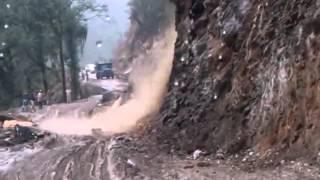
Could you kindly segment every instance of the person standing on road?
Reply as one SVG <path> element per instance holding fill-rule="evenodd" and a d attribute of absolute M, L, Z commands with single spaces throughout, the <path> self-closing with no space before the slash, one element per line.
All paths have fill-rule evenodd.
<path fill-rule="evenodd" d="M 46 94 L 46 105 L 51 105 L 51 96 L 54 94 L 50 91 L 52 90 L 48 90 L 48 92 Z"/>
<path fill-rule="evenodd" d="M 31 92 L 29 95 L 28 99 L 29 103 L 30 109 L 32 113 L 36 111 L 35 108 L 35 100 L 36 100 L 35 96 L 36 98 L 35 93 Z"/>
<path fill-rule="evenodd" d="M 83 70 L 81 70 L 81 76 L 83 82 L 85 79 L 85 71 Z"/>
<path fill-rule="evenodd" d="M 26 112 L 27 111 L 28 101 L 28 94 L 26 93 L 24 93 L 22 97 L 22 112 Z"/>
<path fill-rule="evenodd" d="M 87 69 L 86 72 L 86 81 L 89 81 L 89 73 Z"/>
<path fill-rule="evenodd" d="M 42 91 L 43 90 L 40 90 L 37 95 L 37 102 L 40 110 L 41 108 L 42 110 L 43 104 L 44 95 Z"/>
<path fill-rule="evenodd" d="M 71 103 L 71 89 L 67 89 L 66 91 L 67 99 L 67 103 Z"/>

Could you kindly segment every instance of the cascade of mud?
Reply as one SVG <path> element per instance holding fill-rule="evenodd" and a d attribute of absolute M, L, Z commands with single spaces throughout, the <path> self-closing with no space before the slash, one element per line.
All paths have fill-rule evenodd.
<path fill-rule="evenodd" d="M 124 104 L 120 105 L 121 98 L 115 102 L 112 107 L 108 107 L 105 111 L 97 114 L 90 118 L 63 117 L 47 119 L 40 124 L 40 127 L 55 133 L 70 135 L 87 135 L 92 133 L 92 129 L 100 129 L 107 133 L 119 133 L 128 131 L 135 126 L 137 122 L 145 117 L 158 111 L 162 103 L 163 96 L 166 91 L 172 67 L 174 52 L 174 48 L 176 37 L 175 24 L 173 19 L 173 21 L 164 34 L 155 42 L 150 50 L 136 59 L 137 63 L 134 68 L 131 79 L 133 80 L 133 88 L 134 90 L 131 99 Z M 172 8 L 172 16 L 174 18 L 175 8 Z"/>

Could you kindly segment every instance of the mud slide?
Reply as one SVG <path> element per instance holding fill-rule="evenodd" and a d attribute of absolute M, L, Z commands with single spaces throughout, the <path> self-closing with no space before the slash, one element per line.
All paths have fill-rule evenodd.
<path fill-rule="evenodd" d="M 115 136 L 112 140 L 106 137 L 100 138 L 91 136 L 93 129 L 100 129 L 105 132 L 110 134 L 126 132 L 135 127 L 138 121 L 149 115 L 159 111 L 171 72 L 174 52 L 174 48 L 176 36 L 174 21 L 164 34 L 159 41 L 155 42 L 152 48 L 149 52 L 138 57 L 137 62 L 141 62 L 136 65 L 132 76 L 133 88 L 134 90 L 131 98 L 125 104 L 120 104 L 121 99 L 117 100 L 112 106 L 107 108 L 102 112 L 95 114 L 91 118 L 83 117 L 75 117 L 75 114 L 81 114 L 81 112 L 73 113 L 68 109 L 66 115 L 59 117 L 54 115 L 39 122 L 42 129 L 53 132 L 52 136 L 47 137 L 43 140 L 34 144 L 32 148 L 20 147 L 23 151 L 19 150 L 20 154 L 15 153 L 11 156 L 14 160 L 6 165 L 0 166 L 5 168 L 0 174 L 0 180 L 11 180 L 15 179 L 26 180 L 41 180 L 79 179 L 94 180 L 122 179 L 127 176 L 125 169 L 117 168 L 118 154 L 115 148 L 118 144 Z M 84 110 L 85 103 L 79 103 L 69 107 L 75 107 L 74 111 Z M 3 155 L 8 152 L 0 152 Z M 123 159 L 126 165 L 127 159 Z M 174 9 L 171 14 L 174 16 Z M 59 105 L 55 108 L 59 109 Z M 27 149 L 27 153 L 23 152 Z M 64 110 L 63 106 L 60 107 Z"/>
<path fill-rule="evenodd" d="M 87 135 L 91 135 L 92 128 L 100 128 L 107 132 L 113 133 L 124 132 L 135 126 L 138 120 L 151 113 L 158 111 L 161 103 L 163 94 L 166 89 L 166 85 L 171 71 L 173 47 L 175 35 L 174 31 L 170 30 L 167 35 L 170 35 L 160 42 L 156 43 L 151 54 L 140 58 L 148 58 L 153 63 L 146 63 L 155 69 L 149 70 L 143 66 L 139 66 L 139 70 L 135 71 L 134 84 L 135 90 L 131 99 L 127 103 L 120 105 L 120 99 L 103 112 L 96 115 L 89 119 L 84 118 L 76 118 L 73 112 L 81 111 L 86 111 L 85 107 L 91 108 L 95 101 L 91 101 L 66 105 L 56 106 L 55 109 L 66 115 L 59 118 L 53 118 L 43 121 L 41 127 L 57 134 L 45 138 L 31 147 L 16 147 L 17 151 L 5 149 L 0 152 L 0 163 L 0 180 L 12 180 L 16 179 L 25 180 L 58 180 L 65 179 L 76 180 L 80 179 L 95 180 L 122 179 L 127 170 L 117 168 L 118 158 L 119 153 L 112 148 L 118 146 L 115 140 L 111 141 L 106 137 L 99 139 Z M 158 61 L 153 57 L 162 57 L 164 61 Z M 53 113 L 51 117 L 56 117 Z M 127 160 L 124 160 L 126 166 Z M 135 77 L 142 77 L 137 79 Z"/>
<path fill-rule="evenodd" d="M 154 44 L 149 54 L 144 54 L 139 57 L 138 61 L 145 62 L 138 65 L 134 71 L 133 76 L 133 83 L 134 91 L 131 99 L 124 104 L 120 106 L 120 99 L 115 102 L 112 107 L 106 108 L 104 112 L 95 115 L 91 118 L 77 118 L 70 116 L 49 119 L 40 124 L 40 127 L 46 130 L 60 134 L 77 135 L 90 135 L 93 129 L 100 129 L 107 133 L 119 133 L 128 131 L 142 118 L 158 111 L 162 102 L 163 96 L 166 91 L 166 86 L 169 79 L 172 67 L 172 62 L 174 51 L 174 45 L 176 37 L 176 33 L 173 24 L 167 31 L 162 39 L 155 43 Z"/>

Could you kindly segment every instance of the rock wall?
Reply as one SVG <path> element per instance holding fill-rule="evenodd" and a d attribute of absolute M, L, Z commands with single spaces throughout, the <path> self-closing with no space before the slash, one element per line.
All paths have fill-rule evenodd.
<path fill-rule="evenodd" d="M 320 146 L 320 78 L 319 74 L 320 68 L 320 33 L 320 1 L 312 0 L 173 0 L 177 7 L 176 18 L 176 27 L 178 34 L 175 49 L 174 65 L 169 86 L 169 93 L 161 110 L 161 119 L 154 122 L 157 128 L 153 131 L 160 143 L 176 150 L 191 152 L 199 148 L 212 152 L 219 150 L 232 154 L 248 148 L 252 148 L 257 151 L 263 153 L 271 149 L 282 152 L 291 157 L 296 157 L 305 154 L 318 154 Z"/>

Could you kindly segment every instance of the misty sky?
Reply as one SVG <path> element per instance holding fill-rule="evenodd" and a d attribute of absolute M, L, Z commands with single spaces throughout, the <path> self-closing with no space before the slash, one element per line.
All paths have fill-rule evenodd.
<path fill-rule="evenodd" d="M 97 2 L 106 4 L 108 5 L 109 13 L 108 13 L 112 19 L 108 22 L 102 19 L 98 18 L 92 19 L 88 21 L 88 34 L 87 41 L 85 45 L 83 57 L 81 59 L 81 63 L 82 65 L 95 62 L 99 60 L 99 57 L 103 57 L 107 59 L 110 59 L 112 55 L 112 52 L 120 38 L 122 38 L 128 27 L 129 23 L 128 17 L 129 15 L 129 11 L 127 5 L 130 0 L 98 0 Z M 100 40 L 104 43 L 101 48 L 97 48 L 96 42 Z"/>

